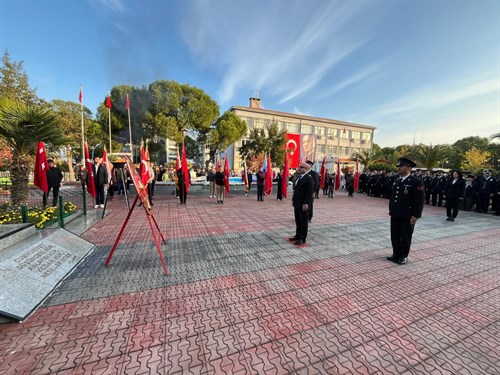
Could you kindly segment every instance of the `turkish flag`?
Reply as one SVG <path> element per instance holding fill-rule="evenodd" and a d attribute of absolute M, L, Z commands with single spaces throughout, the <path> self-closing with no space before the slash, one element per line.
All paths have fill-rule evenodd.
<path fill-rule="evenodd" d="M 225 196 L 227 196 L 230 190 L 229 181 L 229 173 L 228 160 L 228 156 L 226 151 L 226 154 L 224 166 L 224 178 L 225 192 Z"/>
<path fill-rule="evenodd" d="M 110 95 L 109 93 L 106 99 L 106 107 L 110 109 L 112 108 L 112 104 L 111 102 Z"/>
<path fill-rule="evenodd" d="M 88 177 L 87 190 L 95 199 L 96 195 L 94 177 L 93 170 L 90 157 L 89 158 L 89 153 L 87 143 L 85 143 L 85 156 L 87 172 Z"/>
<path fill-rule="evenodd" d="M 184 144 L 183 142 L 182 151 L 182 171 L 184 176 L 185 182 L 185 187 L 186 193 L 189 192 L 190 181 L 189 177 L 189 173 L 187 161 L 187 156 L 186 149 Z"/>
<path fill-rule="evenodd" d="M 47 177 L 48 163 L 44 143 L 45 142 L 41 141 L 37 143 L 37 147 L 35 159 L 34 181 L 34 185 L 39 187 L 43 192 L 48 193 L 48 184 Z"/>
<path fill-rule="evenodd" d="M 354 184 L 353 186 L 355 191 L 359 190 L 358 189 L 359 183 L 359 164 L 357 161 L 356 166 L 356 168 L 354 180 Z"/>
<path fill-rule="evenodd" d="M 326 175 L 326 155 L 323 160 L 320 172 L 321 176 L 320 186 L 322 190 L 324 190 Z"/>
<path fill-rule="evenodd" d="M 335 186 L 335 190 L 339 190 L 341 181 L 341 174 L 340 163 L 340 159 L 338 159 L 337 162 L 337 170 Z"/>
<path fill-rule="evenodd" d="M 271 195 L 272 191 L 272 180 L 273 182 L 272 169 L 271 159 L 270 155 L 268 155 L 267 162 L 267 168 L 265 173 L 264 188 L 264 194 L 267 196 Z"/>
<path fill-rule="evenodd" d="M 289 156 L 289 168 L 298 168 L 300 161 L 300 134 L 288 133 L 286 135 L 286 140 L 285 149 Z"/>
<path fill-rule="evenodd" d="M 147 149 L 145 149 L 144 145 L 141 145 L 141 158 L 140 171 L 141 181 L 143 186 L 146 187 L 150 178 L 149 170 L 148 153 Z"/>
<path fill-rule="evenodd" d="M 130 102 L 128 94 L 126 96 L 126 105 L 125 103 L 126 109 L 128 109 L 130 108 Z"/>
<path fill-rule="evenodd" d="M 289 176 L 289 171 L 288 154 L 285 154 L 284 169 L 282 179 L 282 194 L 284 198 L 287 198 L 287 192 Z"/>
<path fill-rule="evenodd" d="M 83 104 L 83 97 L 82 90 L 82 86 L 80 86 L 79 100 L 80 104 L 84 105 Z"/>

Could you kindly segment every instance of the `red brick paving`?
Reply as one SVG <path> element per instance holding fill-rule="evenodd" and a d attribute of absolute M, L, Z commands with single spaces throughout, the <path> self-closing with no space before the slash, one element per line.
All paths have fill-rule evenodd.
<path fill-rule="evenodd" d="M 498 339 L 500 332 L 499 228 L 459 235 L 455 234 L 427 242 L 414 243 L 411 255 L 412 265 L 400 267 L 383 260 L 389 249 L 341 256 L 278 268 L 221 277 L 184 284 L 39 309 L 23 324 L 0 324 L 0 374 L 173 374 L 190 373 L 199 374 L 400 374 L 409 373 L 442 374 L 499 374 L 500 354 Z M 157 201 L 154 212 L 169 238 L 179 238 L 213 234 L 282 229 L 291 233 L 289 203 L 272 201 L 261 204 L 247 200 L 242 206 L 236 197 L 220 207 L 208 198 L 196 197 L 183 209 L 171 198 Z M 325 225 L 387 219 L 386 201 L 361 196 L 351 200 L 341 194 L 335 200 L 321 199 L 315 203 L 316 211 L 313 225 Z M 102 227 L 117 226 L 125 216 L 124 210 L 114 201 L 113 213 L 86 233 L 85 237 L 103 245 L 112 244 L 114 237 L 102 235 Z M 125 240 L 131 243 L 144 240 L 148 225 L 135 219 Z M 201 225 L 189 227 L 189 215 L 201 215 Z M 425 215 L 442 215 L 442 209 L 426 207 Z M 169 220 L 173 210 L 177 216 L 175 223 Z M 313 245 L 303 251 L 314 251 Z"/>

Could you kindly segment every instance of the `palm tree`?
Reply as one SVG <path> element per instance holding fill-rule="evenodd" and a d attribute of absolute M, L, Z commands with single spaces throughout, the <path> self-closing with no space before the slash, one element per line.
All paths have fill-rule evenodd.
<path fill-rule="evenodd" d="M 433 168 L 437 166 L 445 160 L 447 156 L 445 147 L 441 145 L 436 145 L 434 146 L 430 145 L 420 144 L 415 146 L 414 153 L 414 157 L 416 161 L 428 170 L 432 170 Z"/>
<path fill-rule="evenodd" d="M 58 125 L 55 115 L 50 110 L 39 105 L 29 105 L 21 101 L 9 99 L 5 99 L 0 102 L 0 137 L 12 151 L 12 156 L 10 168 L 10 173 L 12 184 L 12 192 L 11 197 L 13 205 L 26 204 L 28 199 L 28 188 L 29 174 L 32 169 L 36 146 L 37 141 L 43 141 L 54 146 L 61 145 L 67 141 Z"/>
<path fill-rule="evenodd" d="M 352 159 L 358 161 L 362 164 L 363 164 L 365 169 L 369 169 L 371 164 L 378 159 L 378 157 L 377 153 L 372 150 L 365 149 L 360 152 L 357 152 L 354 154 Z"/>

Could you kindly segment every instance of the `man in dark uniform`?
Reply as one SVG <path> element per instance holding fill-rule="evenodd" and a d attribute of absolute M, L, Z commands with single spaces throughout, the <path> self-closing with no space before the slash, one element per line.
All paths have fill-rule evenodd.
<path fill-rule="evenodd" d="M 297 177 L 294 183 L 294 188 L 292 200 L 292 204 L 294 208 L 294 212 L 296 227 L 296 232 L 295 236 L 288 239 L 291 241 L 295 241 L 295 245 L 301 245 L 305 243 L 308 231 L 308 214 L 309 208 L 312 203 L 314 190 L 314 182 L 310 173 L 306 173 L 310 170 L 310 165 L 306 163 L 301 163 L 297 171 Z"/>
<path fill-rule="evenodd" d="M 320 186 L 320 181 L 318 173 L 315 171 L 311 169 L 314 164 L 312 161 L 308 160 L 305 162 L 309 165 L 309 169 L 308 174 L 312 177 L 314 185 L 313 188 L 313 195 L 319 190 Z M 308 220 L 309 224 L 312 220 L 313 214 L 313 208 L 314 196 L 310 203 L 309 207 L 308 216 Z"/>
<path fill-rule="evenodd" d="M 389 214 L 391 217 L 391 240 L 393 251 L 392 256 L 387 257 L 387 259 L 401 265 L 406 264 L 410 249 L 412 236 L 417 219 L 421 217 L 425 198 L 425 188 L 422 180 L 410 175 L 411 169 L 417 165 L 414 162 L 405 158 L 400 158 L 397 165 L 398 171 L 398 177 L 393 185 L 389 206 Z"/>
<path fill-rule="evenodd" d="M 425 188 L 425 204 L 430 204 L 430 199 L 432 190 L 431 189 L 431 185 L 433 178 L 430 171 L 426 171 L 425 175 L 423 178 L 423 180 Z"/>
<path fill-rule="evenodd" d="M 485 169 L 483 172 L 483 176 L 481 177 L 477 186 L 477 200 L 476 211 L 481 213 L 488 213 L 491 198 L 494 196 L 496 188 L 496 181 L 491 175 L 491 170 Z"/>
<path fill-rule="evenodd" d="M 61 181 L 63 180 L 63 175 L 60 169 L 57 167 L 52 159 L 48 159 L 48 169 L 46 173 L 47 174 L 48 192 L 43 194 L 43 207 L 47 206 L 47 200 L 51 190 L 53 191 L 53 201 L 52 206 L 56 207 L 59 193 L 59 189 L 61 185 Z"/>

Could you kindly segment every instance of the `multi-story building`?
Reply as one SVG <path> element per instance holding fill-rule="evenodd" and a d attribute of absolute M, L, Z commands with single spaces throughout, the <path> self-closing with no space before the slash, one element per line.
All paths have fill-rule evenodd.
<path fill-rule="evenodd" d="M 322 160 L 325 155 L 328 161 L 335 159 L 348 160 L 357 152 L 373 149 L 373 138 L 376 127 L 331 119 L 316 117 L 265 109 L 261 108 L 261 100 L 257 98 L 250 98 L 249 107 L 233 106 L 229 109 L 246 122 L 249 130 L 257 128 L 264 129 L 272 123 L 276 122 L 280 130 L 286 129 L 288 133 L 309 134 L 316 135 L 316 160 Z M 242 165 L 239 149 L 248 138 L 244 138 L 229 148 L 229 160 L 230 168 L 240 169 Z"/>

